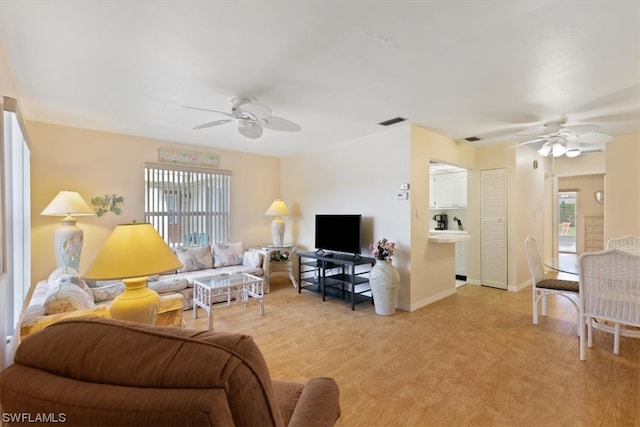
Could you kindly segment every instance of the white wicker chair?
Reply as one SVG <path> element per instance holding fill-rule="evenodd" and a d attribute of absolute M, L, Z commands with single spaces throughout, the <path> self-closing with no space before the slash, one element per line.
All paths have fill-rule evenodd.
<path fill-rule="evenodd" d="M 640 255 L 633 254 L 616 249 L 610 249 L 605 251 L 585 253 L 579 257 L 580 285 L 580 360 L 585 360 L 585 324 L 587 328 L 587 343 L 590 348 L 593 343 L 592 336 L 594 327 L 614 334 L 614 354 L 619 354 L 619 348 L 620 336 L 640 337 L 640 311 Z"/>
<path fill-rule="evenodd" d="M 538 325 L 538 302 L 542 302 L 542 315 L 547 316 L 547 308 L 546 299 L 548 295 L 558 295 L 565 298 L 571 302 L 576 309 L 576 317 L 577 321 L 576 326 L 578 333 L 580 333 L 579 324 L 579 296 L 578 298 L 579 285 L 578 281 L 563 280 L 557 279 L 545 279 L 543 265 L 539 255 L 536 242 L 531 236 L 527 236 L 525 240 L 525 252 L 527 256 L 528 263 L 532 278 L 533 304 L 533 323 Z"/>
<path fill-rule="evenodd" d="M 629 235 L 624 237 L 610 239 L 607 243 L 607 249 L 617 249 L 634 254 L 640 255 L 640 237 L 633 236 Z"/>

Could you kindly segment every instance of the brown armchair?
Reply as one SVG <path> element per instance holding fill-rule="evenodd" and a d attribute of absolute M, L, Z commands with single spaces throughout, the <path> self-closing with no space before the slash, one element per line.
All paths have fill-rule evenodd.
<path fill-rule="evenodd" d="M 1 373 L 1 404 L 5 414 L 29 414 L 34 419 L 65 421 L 67 425 L 196 426 L 333 426 L 340 416 L 339 389 L 334 380 L 326 377 L 313 378 L 305 384 L 271 379 L 263 356 L 251 337 L 239 334 L 142 325 L 109 319 L 74 319 L 59 322 L 27 338 L 18 348 L 14 363 Z"/>

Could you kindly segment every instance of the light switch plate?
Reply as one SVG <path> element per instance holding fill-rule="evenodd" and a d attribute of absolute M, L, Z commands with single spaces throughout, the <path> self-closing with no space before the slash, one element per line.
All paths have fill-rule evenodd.
<path fill-rule="evenodd" d="M 398 192 L 396 196 L 397 199 L 400 200 L 408 200 L 408 192 Z"/>

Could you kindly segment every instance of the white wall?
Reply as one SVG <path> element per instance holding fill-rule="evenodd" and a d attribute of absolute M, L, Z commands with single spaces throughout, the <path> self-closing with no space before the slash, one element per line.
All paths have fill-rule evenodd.
<path fill-rule="evenodd" d="M 281 159 L 281 194 L 291 211 L 291 215 L 285 219 L 286 223 L 285 241 L 300 245 L 302 249 L 314 250 L 315 214 L 342 213 L 361 214 L 363 219 L 362 255 L 370 255 L 368 245 L 381 238 L 385 237 L 397 243 L 398 247 L 393 263 L 400 270 L 401 280 L 398 303 L 409 302 L 408 264 L 411 240 L 409 222 L 410 200 L 396 200 L 396 194 L 400 189 L 400 184 L 410 182 L 409 126 L 401 126 L 373 135 L 321 148 L 315 151 Z"/>

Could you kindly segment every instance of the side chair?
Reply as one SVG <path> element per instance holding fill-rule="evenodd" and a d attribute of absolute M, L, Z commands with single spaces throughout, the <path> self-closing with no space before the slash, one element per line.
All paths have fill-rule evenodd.
<path fill-rule="evenodd" d="M 524 243 L 528 263 L 532 279 L 532 292 L 533 298 L 532 302 L 533 316 L 533 322 L 536 326 L 539 322 L 538 313 L 538 303 L 541 302 L 543 316 L 547 316 L 547 309 L 546 298 L 550 295 L 558 295 L 565 298 L 573 304 L 576 309 L 577 328 L 578 334 L 580 334 L 579 323 L 580 318 L 579 297 L 579 282 L 552 278 L 545 279 L 544 267 L 540 258 L 536 242 L 531 236 L 527 236 Z"/>
<path fill-rule="evenodd" d="M 640 237 L 633 236 L 629 235 L 624 237 L 614 238 L 609 239 L 607 243 L 607 249 L 617 249 L 634 254 L 640 255 Z"/>
<path fill-rule="evenodd" d="M 610 249 L 605 251 L 584 253 L 579 258 L 580 280 L 580 360 L 585 360 L 585 325 L 587 329 L 586 341 L 588 346 L 592 347 L 593 342 L 592 337 L 594 328 L 599 329 L 614 335 L 613 353 L 619 355 L 620 336 L 640 338 L 640 255 L 616 249 Z"/>

